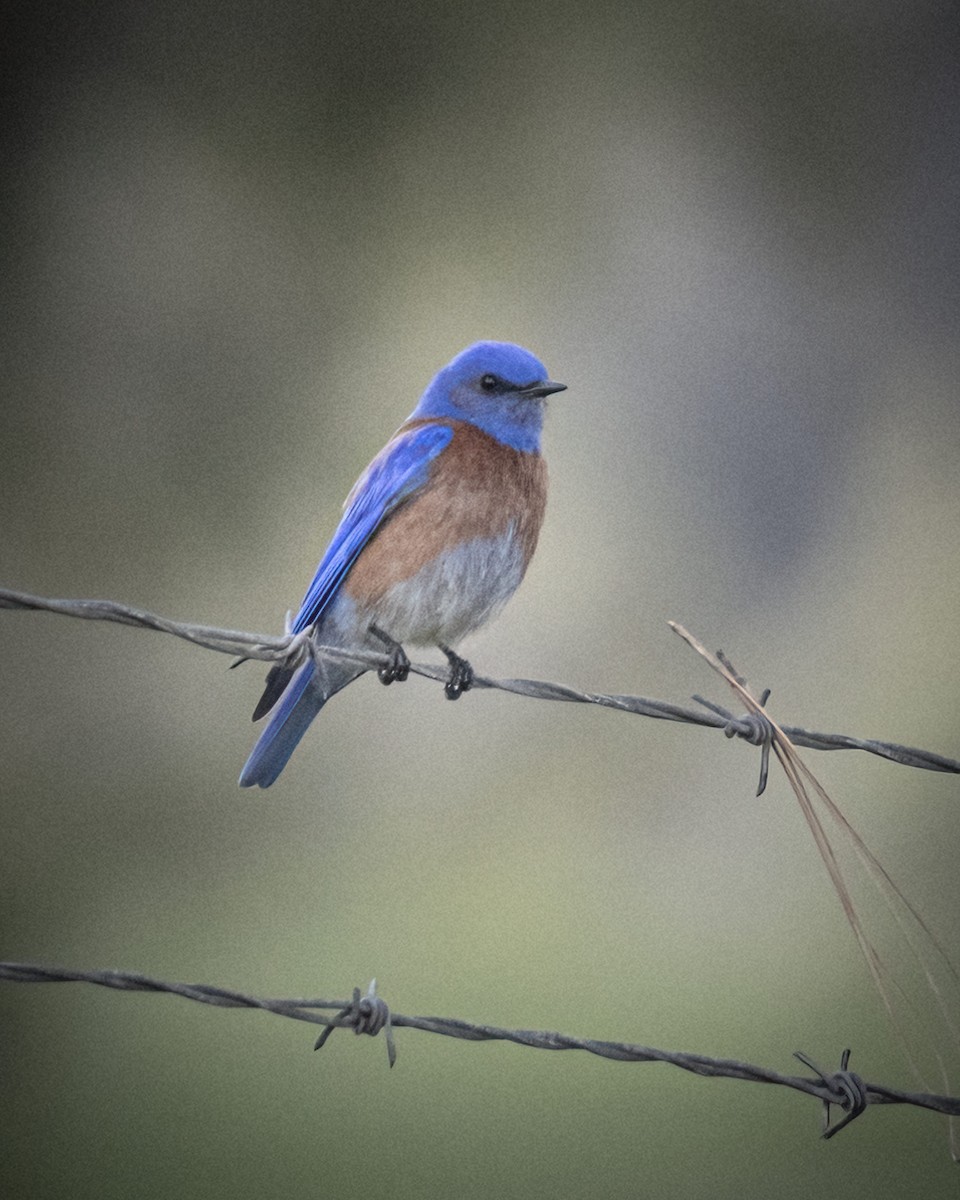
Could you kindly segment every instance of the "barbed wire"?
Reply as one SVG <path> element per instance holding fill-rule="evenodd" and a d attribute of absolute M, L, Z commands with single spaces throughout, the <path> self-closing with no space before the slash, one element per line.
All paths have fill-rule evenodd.
<path fill-rule="evenodd" d="M 584 692 L 561 684 L 525 679 L 498 680 L 475 675 L 473 687 L 496 689 L 531 698 L 593 704 L 642 716 L 722 729 L 727 738 L 739 737 L 761 749 L 760 795 L 766 784 L 770 754 L 774 752 L 799 802 L 879 994 L 898 1034 L 903 1038 L 894 1000 L 900 989 L 879 958 L 859 916 L 814 802 L 820 802 L 851 843 L 857 856 L 891 907 L 917 961 L 926 953 L 946 972 L 947 993 L 952 997 L 960 977 L 935 936 L 796 753 L 796 746 L 818 749 L 860 749 L 903 765 L 960 774 L 960 762 L 923 750 L 875 740 L 814 732 L 776 722 L 765 709 L 769 689 L 757 699 L 722 651 L 714 655 L 678 623 L 669 626 L 709 663 L 744 703 L 748 712 L 738 717 L 713 702 L 694 695 L 699 710 L 645 697 Z M 325 1026 L 315 1046 L 320 1049 L 334 1028 L 347 1027 L 373 1035 L 384 1029 L 391 1066 L 395 1060 L 394 1027 L 404 1026 L 469 1040 L 504 1040 L 542 1049 L 576 1049 L 620 1061 L 663 1061 L 700 1075 L 722 1076 L 783 1085 L 817 1096 L 824 1104 L 824 1137 L 831 1137 L 873 1103 L 905 1103 L 933 1109 L 952 1117 L 960 1116 L 960 1099 L 928 1092 L 910 1093 L 866 1083 L 848 1068 L 849 1051 L 844 1051 L 838 1072 L 824 1072 L 803 1055 L 796 1056 L 819 1077 L 815 1080 L 785 1075 L 733 1061 L 540 1031 L 505 1029 L 446 1018 L 393 1015 L 371 986 L 365 996 L 356 988 L 352 1000 L 268 1000 L 206 985 L 172 984 L 129 972 L 75 972 L 26 964 L 0 963 L 0 978 L 24 982 L 81 981 L 128 990 L 167 991 L 208 1004 L 230 1007 L 252 1007 Z M 87 620 L 103 620 L 164 632 L 236 658 L 233 667 L 249 658 L 298 666 L 309 654 L 345 659 L 374 670 L 388 663 L 386 654 L 316 644 L 309 631 L 280 637 L 175 621 L 115 601 L 56 599 L 0 588 L 0 608 L 50 611 Z M 922 969 L 938 1006 L 941 1031 L 953 1042 L 957 1035 L 949 1001 L 924 964 Z M 409 669 L 426 678 L 445 682 L 448 668 L 414 663 Z M 845 1115 L 835 1124 L 830 1124 L 830 1106 L 837 1105 Z M 959 1162 L 960 1154 L 951 1121 L 952 1153 Z M 904 1049 L 919 1081 L 920 1074 L 904 1041 Z M 334 1016 L 324 1016 L 316 1009 L 336 1009 Z"/>
<path fill-rule="evenodd" d="M 48 598 L 0 587 L 0 608 L 51 612 L 82 619 L 112 622 L 166 633 L 211 650 L 242 658 L 298 665 L 308 653 L 353 661 L 373 670 L 389 662 L 384 653 L 312 644 L 307 633 L 275 636 L 171 620 L 141 609 L 108 600 Z M 527 679 L 497 679 L 474 675 L 473 689 L 494 689 L 533 699 L 591 704 L 645 717 L 721 729 L 728 738 L 739 737 L 754 745 L 764 744 L 765 730 L 752 714 L 737 716 L 697 695 L 692 698 L 703 707 L 698 709 L 640 696 L 586 692 L 558 683 Z M 779 727 L 796 746 L 820 750 L 858 749 L 899 764 L 934 771 L 960 774 L 960 761 L 929 751 L 873 739 L 862 739 L 843 734 L 817 732 L 781 723 Z M 410 665 L 410 671 L 430 680 L 446 681 L 450 668 L 418 663 Z"/>
<path fill-rule="evenodd" d="M 919 1107 L 949 1116 L 960 1116 L 960 1098 L 928 1093 L 914 1093 L 866 1081 L 848 1069 L 850 1050 L 843 1051 L 839 1071 L 824 1071 L 799 1051 L 794 1056 L 815 1073 L 815 1078 L 789 1075 L 736 1060 L 654 1048 L 638 1044 L 576 1037 L 557 1032 L 525 1029 L 508 1029 L 454 1018 L 403 1015 L 392 1011 L 376 990 L 375 979 L 364 994 L 356 987 L 350 999 L 300 998 L 285 999 L 263 998 L 212 985 L 163 981 L 140 973 L 112 970 L 82 971 L 30 963 L 0 962 L 0 979 L 19 983 L 82 982 L 118 990 L 167 993 L 215 1007 L 256 1009 L 325 1027 L 313 1048 L 320 1049 L 335 1028 L 346 1028 L 373 1036 L 384 1030 L 390 1067 L 397 1061 L 393 1033 L 399 1027 L 470 1041 L 506 1041 L 537 1050 L 579 1050 L 609 1060 L 623 1062 L 663 1062 L 702 1077 L 720 1077 L 782 1086 L 813 1096 L 825 1104 L 823 1137 L 831 1137 L 871 1105 L 900 1104 Z M 836 1106 L 846 1115 L 834 1125 L 829 1124 L 829 1107 Z M 334 1010 L 330 1016 L 316 1010 Z"/>

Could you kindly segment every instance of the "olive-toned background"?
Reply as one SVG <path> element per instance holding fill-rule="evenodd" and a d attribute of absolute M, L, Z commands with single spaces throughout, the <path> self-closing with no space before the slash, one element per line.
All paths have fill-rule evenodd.
<path fill-rule="evenodd" d="M 697 690 L 727 703 L 723 687 L 665 625 L 672 617 L 731 654 L 784 721 L 958 752 L 960 570 L 956 75 L 949 4 L 888 2 L 495 4 L 197 4 L 187 5 L 44 5 L 23 16 L 6 37 L 3 407 L 0 435 L 0 582 L 49 595 L 110 597 L 184 619 L 276 632 L 301 595 L 356 474 L 410 410 L 431 374 L 465 344 L 484 336 L 527 344 L 570 389 L 550 402 L 546 447 L 553 479 L 547 526 L 526 584 L 502 618 L 463 648 L 480 670 L 683 700 Z M 276 995 L 344 995 L 373 976 L 395 1008 L 744 1058 L 790 1072 L 794 1048 L 832 1065 L 847 1044 L 868 1079 L 913 1087 L 792 795 L 779 775 L 756 801 L 757 753 L 703 731 L 484 692 L 450 705 L 424 680 L 386 690 L 367 677 L 331 704 L 270 793 L 237 790 L 263 672 L 149 633 L 37 615 L 0 613 L 3 958 L 133 970 Z M 941 1118 L 915 1110 L 876 1109 L 830 1144 L 818 1141 L 818 1106 L 803 1096 L 678 1072 L 402 1032 L 392 1073 L 382 1044 L 339 1034 L 316 1056 L 311 1028 L 269 1017 L 80 986 L 0 985 L 0 1174 L 13 1197 L 860 1197 L 957 1194 Z M 960 784 L 858 755 L 806 757 L 957 958 Z M 857 892 L 880 935 L 890 918 L 878 896 Z"/>

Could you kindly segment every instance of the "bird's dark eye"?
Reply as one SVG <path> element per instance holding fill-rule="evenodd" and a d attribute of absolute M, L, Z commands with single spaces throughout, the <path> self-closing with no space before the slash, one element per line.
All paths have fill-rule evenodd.
<path fill-rule="evenodd" d="M 481 379 L 481 386 L 485 391 L 490 392 L 495 391 L 500 384 L 499 378 L 492 374 L 485 374 Z"/>

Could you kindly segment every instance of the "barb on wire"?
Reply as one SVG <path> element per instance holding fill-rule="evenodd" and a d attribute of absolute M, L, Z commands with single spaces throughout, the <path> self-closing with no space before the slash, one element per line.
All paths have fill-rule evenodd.
<path fill-rule="evenodd" d="M 680 625 L 670 621 L 670 626 L 710 663 L 743 702 L 747 712 L 739 717 L 697 696 L 699 711 L 644 697 L 583 692 L 555 683 L 522 679 L 495 680 L 475 675 L 473 687 L 495 688 L 531 698 L 593 704 L 645 716 L 718 728 L 761 748 L 760 793 L 766 785 L 770 752 L 774 753 L 797 799 L 871 975 L 924 1095 L 933 1094 L 907 1036 L 925 1022 L 904 1019 L 909 1008 L 918 1016 L 923 1009 L 909 999 L 899 975 L 905 964 L 884 961 L 854 903 L 847 877 L 816 807 L 822 806 L 891 910 L 913 960 L 934 1002 L 938 1035 L 920 1037 L 924 1055 L 933 1062 L 943 1093 L 953 1091 L 949 1073 L 960 1049 L 960 1029 L 957 1020 L 960 975 L 916 907 L 906 897 L 796 753 L 798 745 L 818 749 L 858 748 L 902 764 L 960 774 L 960 763 L 926 751 L 842 735 L 815 733 L 775 722 L 764 709 L 769 689 L 757 700 L 723 653 L 712 654 Z M 308 632 L 280 638 L 177 622 L 109 601 L 51 599 L 0 589 L 0 607 L 53 611 L 86 619 L 100 619 L 162 631 L 230 655 L 296 664 L 308 653 L 346 659 L 377 670 L 389 660 L 381 653 L 314 645 Z M 327 1025 L 350 1025 L 359 1032 L 375 1032 L 386 1020 L 374 994 L 335 1005 L 340 1010 L 333 1020 L 291 1011 L 289 1002 L 261 1002 L 256 1005 L 293 1016 Z M 624 1057 L 600 1043 L 588 1043 L 555 1035 L 530 1034 L 536 1041 L 526 1042 L 524 1031 L 459 1032 L 453 1036 L 495 1037 L 539 1045 L 551 1036 L 551 1048 L 581 1048 L 610 1057 Z M 850 1114 L 857 1105 L 849 1078 L 830 1099 Z M 447 680 L 448 669 L 412 663 L 409 669 L 430 679 Z M 951 1122 L 952 1153 L 960 1162 L 960 1126 Z M 689 1070 L 701 1070 L 687 1062 L 643 1049 L 643 1056 L 673 1061 Z M 451 1033 L 450 1022 L 432 1031 Z M 403 1023 L 398 1017 L 384 1028 Z"/>
<path fill-rule="evenodd" d="M 680 625 L 671 621 L 671 627 L 728 683 L 759 725 L 766 747 L 771 747 L 795 796 L 911 1071 L 926 1090 L 926 1071 L 932 1067 L 945 1091 L 952 1091 L 951 1075 L 960 1051 L 960 973 L 924 918 L 873 853 L 801 758 L 787 733 L 764 709 L 769 689 L 757 700 L 749 689 L 747 682 L 721 650 L 714 654 Z M 849 871 L 843 867 L 823 817 L 837 824 L 840 839 L 853 853 L 855 863 L 881 895 L 895 922 L 907 953 L 890 962 L 884 959 L 865 918 L 853 901 Z M 849 1101 L 847 1124 L 856 1114 L 855 1094 L 861 1081 L 846 1070 L 847 1054 L 839 1072 Z M 925 986 L 927 1001 L 918 1003 L 908 982 L 911 960 Z M 949 1127 L 951 1154 L 960 1163 L 960 1123 L 951 1120 Z M 923 1015 L 928 1008 L 937 1032 L 926 1033 Z M 830 1136 L 828 1111 L 825 1136 Z M 921 1056 L 930 1066 L 921 1068 Z"/>
<path fill-rule="evenodd" d="M 826 1073 L 806 1055 L 800 1052 L 794 1052 L 794 1057 L 815 1072 L 826 1085 L 833 1086 L 842 1098 L 839 1105 L 845 1114 L 837 1123 L 831 1125 L 830 1105 L 836 1101 L 824 1099 L 822 1137 L 829 1140 L 865 1111 L 869 1102 L 868 1088 L 859 1075 L 848 1069 L 851 1051 L 848 1047 L 842 1052 L 840 1070 L 834 1074 Z"/>
<path fill-rule="evenodd" d="M 387 1003 L 376 993 L 376 979 L 370 982 L 366 995 L 361 995 L 359 987 L 354 988 L 351 1002 L 344 1006 L 336 1016 L 337 1024 L 330 1023 L 317 1039 L 314 1046 L 315 1051 L 323 1047 L 333 1031 L 342 1023 L 351 1026 L 357 1035 L 364 1034 L 375 1036 L 384 1028 L 387 1048 L 389 1067 L 394 1067 L 396 1060 L 396 1052 L 391 1013 Z"/>
<path fill-rule="evenodd" d="M 820 1099 L 826 1106 L 837 1105 L 846 1116 L 831 1129 L 828 1124 L 824 1136 L 831 1136 L 870 1106 L 882 1104 L 907 1104 L 951 1116 L 960 1116 L 960 1097 L 911 1092 L 867 1082 L 848 1070 L 849 1051 L 844 1052 L 839 1073 L 823 1072 L 801 1053 L 796 1056 L 814 1072 L 815 1078 L 791 1076 L 736 1060 L 658 1049 L 638 1044 L 572 1037 L 558 1032 L 502 1028 L 453 1018 L 410 1016 L 392 1012 L 376 993 L 375 980 L 363 997 L 357 987 L 350 1000 L 313 998 L 265 999 L 217 986 L 162 981 L 139 973 L 114 970 L 84 971 L 26 963 L 0 962 L 0 980 L 25 983 L 82 982 L 119 990 L 164 992 L 216 1007 L 251 1008 L 327 1027 L 314 1047 L 322 1047 L 333 1028 L 345 1027 L 373 1036 L 385 1029 L 390 1065 L 394 1064 L 393 1029 L 404 1027 L 468 1041 L 508 1041 L 525 1047 L 548 1050 L 577 1050 L 618 1062 L 664 1062 L 702 1077 L 722 1077 L 784 1086 Z M 316 1010 L 334 1010 L 330 1016 Z"/>
<path fill-rule="evenodd" d="M 0 587 L 0 608 L 53 612 L 88 620 L 103 620 L 167 633 L 208 649 L 247 659 L 298 664 L 305 650 L 305 635 L 273 636 L 170 620 L 140 609 L 107 600 L 61 599 L 46 598 Z M 646 717 L 721 729 L 727 737 L 739 737 L 751 744 L 764 746 L 764 731 L 753 712 L 738 717 L 709 703 L 706 711 L 639 696 L 585 692 L 561 684 L 527 679 L 496 679 L 475 675 L 472 689 L 495 689 L 534 699 L 591 704 Z M 799 727 L 783 725 L 778 727 L 797 746 L 820 750 L 858 749 L 907 766 L 941 772 L 960 774 L 960 761 L 925 750 L 877 740 L 810 731 Z M 374 670 L 388 663 L 386 654 L 321 645 L 313 647 L 313 652 L 355 662 Z M 450 668 L 412 663 L 409 670 L 431 680 L 446 681 Z"/>

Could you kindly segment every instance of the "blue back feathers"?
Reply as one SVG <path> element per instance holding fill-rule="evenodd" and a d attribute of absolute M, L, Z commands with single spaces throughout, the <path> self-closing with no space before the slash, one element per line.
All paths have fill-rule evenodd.
<path fill-rule="evenodd" d="M 447 425 L 424 425 L 405 432 L 394 438 L 372 462 L 354 486 L 346 502 L 344 515 L 306 593 L 292 628 L 293 633 L 304 631 L 318 619 L 336 592 L 353 563 L 382 520 L 407 497 L 426 482 L 432 461 L 453 438 L 453 429 Z"/>

